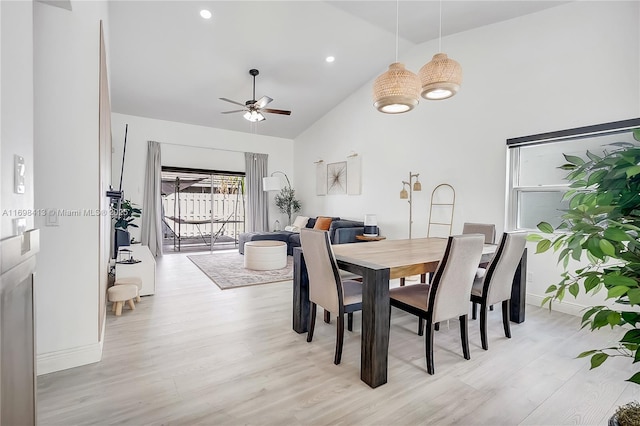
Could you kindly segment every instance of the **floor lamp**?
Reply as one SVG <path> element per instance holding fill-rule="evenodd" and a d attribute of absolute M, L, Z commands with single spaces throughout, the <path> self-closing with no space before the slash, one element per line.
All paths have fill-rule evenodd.
<path fill-rule="evenodd" d="M 408 199 L 409 207 L 409 239 L 413 238 L 412 237 L 412 199 L 413 191 L 421 191 L 421 184 L 418 179 L 420 173 L 413 173 L 409 172 L 409 177 L 408 181 L 402 181 L 403 187 L 400 193 L 400 199 Z M 415 178 L 415 181 L 412 186 L 412 179 Z M 408 185 L 409 190 L 405 189 Z"/>

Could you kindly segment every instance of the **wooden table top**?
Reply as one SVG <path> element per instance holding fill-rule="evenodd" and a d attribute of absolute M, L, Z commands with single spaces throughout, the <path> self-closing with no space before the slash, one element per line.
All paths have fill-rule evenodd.
<path fill-rule="evenodd" d="M 359 243 L 353 243 L 341 244 L 332 246 L 337 259 L 351 263 L 373 263 L 390 269 L 390 279 L 431 272 L 434 272 L 445 251 L 447 243 L 447 238 L 415 238 L 413 239 L 373 241 L 365 244 Z M 495 250 L 497 246 L 493 245 L 485 245 L 483 252 L 483 257 L 490 257 Z"/>

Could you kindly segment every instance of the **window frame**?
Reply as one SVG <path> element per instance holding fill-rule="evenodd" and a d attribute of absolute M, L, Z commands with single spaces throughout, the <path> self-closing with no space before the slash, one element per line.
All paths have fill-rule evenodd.
<path fill-rule="evenodd" d="M 507 179 L 505 215 L 507 219 L 507 229 L 532 231 L 536 229 L 520 227 L 521 211 L 520 201 L 523 193 L 545 192 L 566 193 L 570 188 L 569 183 L 550 185 L 520 185 L 519 181 L 520 175 L 520 147 L 560 142 L 573 141 L 577 143 L 583 139 L 626 132 L 640 126 L 640 118 L 625 120 L 544 133 L 508 139 L 506 140 L 507 150 Z"/>

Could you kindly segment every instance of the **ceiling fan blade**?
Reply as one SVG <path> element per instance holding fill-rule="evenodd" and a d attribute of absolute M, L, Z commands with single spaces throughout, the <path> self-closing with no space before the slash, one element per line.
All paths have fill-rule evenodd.
<path fill-rule="evenodd" d="M 260 110 L 262 111 L 261 112 L 273 113 L 278 114 L 287 115 L 291 115 L 291 111 L 277 109 L 273 109 L 265 108 Z"/>
<path fill-rule="evenodd" d="M 230 111 L 226 111 L 220 112 L 223 114 L 227 114 L 239 112 L 244 112 L 247 110 L 234 110 Z"/>
<path fill-rule="evenodd" d="M 241 103 L 225 98 L 218 98 L 221 100 L 232 103 L 238 105 L 243 106 L 244 108 L 245 104 Z"/>
<path fill-rule="evenodd" d="M 259 108 L 263 108 L 264 107 L 268 104 L 273 101 L 273 99 L 267 96 L 264 96 L 259 99 L 259 101 L 258 99 L 254 105 Z"/>

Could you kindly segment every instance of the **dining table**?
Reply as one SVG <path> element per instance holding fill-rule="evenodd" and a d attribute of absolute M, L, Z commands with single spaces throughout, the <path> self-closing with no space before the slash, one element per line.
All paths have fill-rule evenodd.
<path fill-rule="evenodd" d="M 363 290 L 361 330 L 361 363 L 360 376 L 362 381 L 375 388 L 386 383 L 387 377 L 390 316 L 389 281 L 393 279 L 431 273 L 435 271 L 444 254 L 447 243 L 447 238 L 415 238 L 411 239 L 372 241 L 331 245 L 339 268 L 362 277 Z M 309 281 L 302 248 L 298 247 L 293 250 L 293 315 L 292 322 L 293 330 L 298 333 L 307 333 L 310 307 L 309 296 Z M 525 249 L 513 279 L 510 319 L 519 324 L 525 320 L 526 265 L 527 251 Z M 489 262 L 498 246 L 485 243 L 481 263 Z"/>

